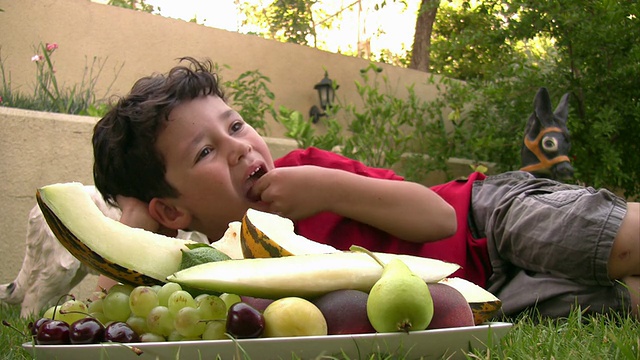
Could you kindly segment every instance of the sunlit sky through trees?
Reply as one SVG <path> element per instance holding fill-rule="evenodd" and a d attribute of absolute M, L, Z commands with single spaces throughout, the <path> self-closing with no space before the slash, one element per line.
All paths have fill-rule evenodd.
<path fill-rule="evenodd" d="M 383 48 L 394 54 L 401 54 L 412 47 L 417 9 L 420 1 L 408 1 L 408 7 L 399 2 L 387 1 L 387 5 L 381 10 L 377 11 L 373 8 L 381 0 L 363 0 L 359 1 L 349 0 L 340 1 L 330 0 L 324 0 L 314 5 L 314 9 L 320 9 L 334 19 L 332 29 L 317 28 L 318 47 L 324 50 L 349 54 L 355 54 L 358 42 L 365 42 L 370 39 L 370 53 L 379 53 Z M 242 16 L 237 9 L 237 0 L 146 0 L 145 3 L 160 9 L 159 14 L 163 16 L 189 21 L 195 19 L 197 23 L 212 27 L 244 33 L 250 31 L 241 27 L 242 21 Z M 249 0 L 267 7 L 274 0 Z M 315 22 L 322 22 L 324 18 L 315 18 Z M 103 3 L 107 0 L 92 0 Z"/>

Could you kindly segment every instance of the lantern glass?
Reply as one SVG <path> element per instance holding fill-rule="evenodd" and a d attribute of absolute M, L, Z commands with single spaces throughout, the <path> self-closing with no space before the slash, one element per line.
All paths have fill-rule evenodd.
<path fill-rule="evenodd" d="M 332 105 L 335 96 L 335 92 L 334 92 L 332 80 L 328 79 L 328 74 L 325 70 L 324 78 L 318 83 L 314 87 L 318 92 L 321 108 L 325 110 Z"/>

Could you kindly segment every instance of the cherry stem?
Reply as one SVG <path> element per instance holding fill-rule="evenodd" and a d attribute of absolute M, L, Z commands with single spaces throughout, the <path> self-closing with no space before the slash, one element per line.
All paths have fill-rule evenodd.
<path fill-rule="evenodd" d="M 226 319 L 222 318 L 218 319 L 203 319 L 199 320 L 199 322 L 210 323 L 208 322 L 221 321 L 226 321 Z"/>
<path fill-rule="evenodd" d="M 64 298 L 68 296 L 69 298 L 70 296 L 71 300 L 75 300 L 76 299 L 74 295 L 72 294 L 65 294 L 61 296 L 56 303 L 52 316 L 52 320 L 55 320 L 56 310 L 58 310 L 59 307 L 61 307 L 61 304 L 60 304 Z"/>
<path fill-rule="evenodd" d="M 16 331 L 23 336 L 27 336 L 26 334 L 11 324 L 5 320 L 2 320 L 2 324 L 5 326 L 10 328 Z"/>
<path fill-rule="evenodd" d="M 108 341 L 109 343 L 122 346 L 126 348 L 127 348 L 133 352 L 138 356 L 142 355 L 144 352 L 143 350 L 137 347 L 129 345 L 124 343 L 120 343 L 111 341 Z"/>

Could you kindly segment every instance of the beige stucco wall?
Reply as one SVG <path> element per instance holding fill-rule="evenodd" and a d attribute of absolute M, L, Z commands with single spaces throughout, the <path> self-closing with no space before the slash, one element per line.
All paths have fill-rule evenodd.
<path fill-rule="evenodd" d="M 318 101 L 313 85 L 321 79 L 326 68 L 331 78 L 340 84 L 338 95 L 347 103 L 358 103 L 354 82 L 360 80 L 359 70 L 368 66 L 368 61 L 292 44 L 286 44 L 153 15 L 90 2 L 86 0 L 0 0 L 0 54 L 6 71 L 10 72 L 12 88 L 30 93 L 35 77 L 35 66 L 30 60 L 34 46 L 41 42 L 57 42 L 60 46 L 53 56 L 59 82 L 71 85 L 79 83 L 86 63 L 95 56 L 107 62 L 97 87 L 101 96 L 115 76 L 114 69 L 124 64 L 109 94 L 124 94 L 135 80 L 152 72 L 164 72 L 177 63 L 175 59 L 181 56 L 207 57 L 220 64 L 232 67 L 222 73 L 226 79 L 235 79 L 242 71 L 257 70 L 271 79 L 270 89 L 276 94 L 276 103 L 305 113 Z M 90 137 L 95 118 L 28 111 L 0 107 L 0 256 L 0 284 L 12 281 L 20 269 L 25 249 L 25 238 L 28 212 L 35 204 L 35 192 L 38 187 L 56 182 L 79 181 L 90 185 L 92 160 Z M 415 83 L 417 94 L 426 98 L 435 96 L 436 88 L 425 84 L 428 74 L 381 64 L 390 83 L 398 87 L 400 96 L 407 85 Z M 294 146 L 293 141 L 282 139 L 283 129 L 271 122 L 269 143 L 277 158 Z M 77 288 L 81 296 L 88 294 L 95 283 L 95 277 L 90 277 Z M 463 174 L 469 172 L 466 161 L 453 161 Z M 435 174 L 428 182 L 435 183 L 442 179 Z"/>
<path fill-rule="evenodd" d="M 311 106 L 318 102 L 314 85 L 322 79 L 325 70 L 341 86 L 336 95 L 348 103 L 360 104 L 353 82 L 361 80 L 359 70 L 370 65 L 367 60 L 332 53 L 294 44 L 282 43 L 250 35 L 245 35 L 160 16 L 91 2 L 86 0 L 0 0 L 0 40 L 1 52 L 6 69 L 10 70 L 13 84 L 29 91 L 35 79 L 35 65 L 29 60 L 34 54 L 33 45 L 57 42 L 60 48 L 53 54 L 58 80 L 63 83 L 74 84 L 81 79 L 87 59 L 91 63 L 94 56 L 106 62 L 99 84 L 97 94 L 103 97 L 105 89 L 116 78 L 109 94 L 121 94 L 129 90 L 135 80 L 152 72 L 165 72 L 176 63 L 177 58 L 188 55 L 198 58 L 209 58 L 218 64 L 231 66 L 221 72 L 224 79 L 236 79 L 242 72 L 257 70 L 271 79 L 270 89 L 276 94 L 276 103 L 307 114 Z M 400 96 L 404 93 L 408 84 L 416 83 L 416 93 L 427 98 L 433 97 L 437 91 L 434 86 L 425 84 L 429 75 L 422 72 L 380 64 L 393 86 L 397 86 Z M 282 127 L 272 122 L 269 134 L 277 137 L 285 134 Z M 123 65 L 117 79 L 114 71 Z"/>

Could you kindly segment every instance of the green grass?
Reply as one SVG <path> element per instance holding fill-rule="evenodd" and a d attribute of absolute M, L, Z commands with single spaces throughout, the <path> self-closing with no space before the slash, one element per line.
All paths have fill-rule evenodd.
<path fill-rule="evenodd" d="M 513 320 L 514 326 L 506 336 L 499 343 L 485 351 L 470 355 L 471 359 L 615 359 L 640 360 L 640 322 L 631 316 L 614 315 L 610 316 L 597 315 L 591 316 L 582 316 L 579 311 L 573 311 L 568 318 L 555 320 L 544 319 L 526 314 Z"/>
<path fill-rule="evenodd" d="M 579 311 L 574 311 L 568 318 L 556 320 L 543 319 L 526 313 L 513 320 L 514 325 L 507 335 L 495 344 L 489 344 L 486 350 L 473 352 L 466 355 L 468 359 L 609 359 L 640 360 L 640 321 L 628 316 L 582 316 Z M 21 348 L 21 344 L 25 342 L 25 338 L 17 332 L 3 325 L 0 329 L 0 359 L 22 360 L 31 358 L 28 353 Z M 25 331 L 29 320 L 19 319 L 19 307 L 0 304 L 0 318 Z M 370 360 L 389 359 L 383 355 L 373 355 L 365 358 Z"/>
<path fill-rule="evenodd" d="M 31 359 L 31 357 L 21 346 L 25 341 L 25 337 L 9 327 L 2 325 L 0 328 L 0 349 L 3 349 L 0 353 L 0 359 L 9 359 L 13 360 L 26 359 Z M 19 314 L 20 310 L 20 306 L 10 306 L 0 302 L 0 319 L 9 323 L 27 334 L 27 325 L 29 321 L 20 318 Z"/>

